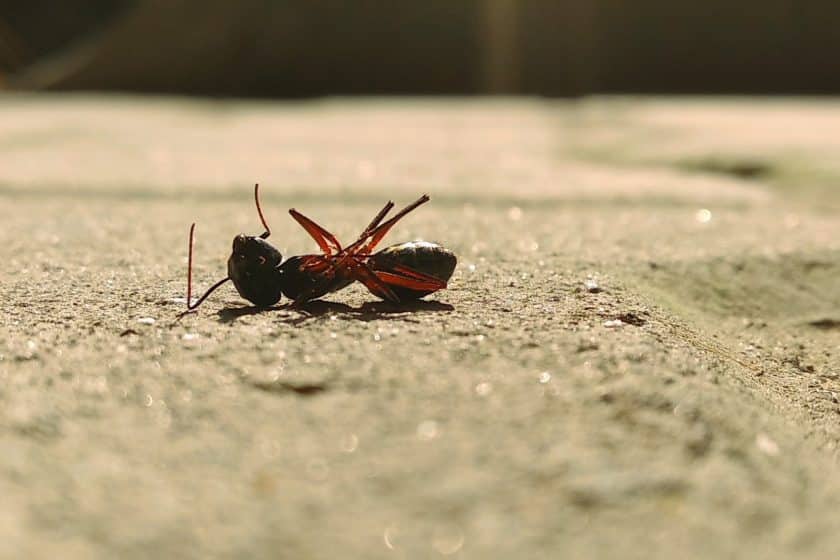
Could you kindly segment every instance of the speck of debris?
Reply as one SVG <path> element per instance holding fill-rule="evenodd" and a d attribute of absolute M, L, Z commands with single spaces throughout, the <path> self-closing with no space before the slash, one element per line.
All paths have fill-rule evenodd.
<path fill-rule="evenodd" d="M 810 364 L 803 363 L 801 356 L 797 355 L 792 355 L 794 356 L 789 356 L 783 359 L 783 363 L 789 364 L 790 365 L 802 373 L 815 373 L 815 367 Z"/>
<path fill-rule="evenodd" d="M 619 315 L 616 319 L 626 324 L 634 326 L 642 326 L 646 324 L 647 320 L 633 312 L 630 312 Z"/>
<path fill-rule="evenodd" d="M 593 278 L 590 278 L 584 281 L 584 286 L 587 292 L 592 293 L 599 293 L 603 291 L 599 284 L 597 280 Z"/>
<path fill-rule="evenodd" d="M 775 456 L 779 455 L 780 449 L 776 442 L 766 434 L 761 433 L 756 436 L 755 444 L 760 451 L 769 456 Z"/>
<path fill-rule="evenodd" d="M 827 318 L 816 320 L 808 322 L 808 325 L 815 328 L 823 330 L 829 330 L 840 329 L 840 320 Z"/>
<path fill-rule="evenodd" d="M 303 396 L 313 396 L 325 392 L 329 386 L 324 383 L 303 383 L 299 384 L 288 382 L 275 381 L 271 382 L 257 382 L 251 383 L 254 387 L 263 391 L 274 393 L 284 393 L 291 392 Z"/>
<path fill-rule="evenodd" d="M 136 335 L 140 334 L 135 330 L 130 328 L 121 332 L 119 336 L 123 337 L 131 335 Z"/>
<path fill-rule="evenodd" d="M 599 344 L 591 339 L 587 341 L 583 341 L 579 342 L 576 348 L 576 352 L 581 353 L 591 351 L 598 350 Z"/>

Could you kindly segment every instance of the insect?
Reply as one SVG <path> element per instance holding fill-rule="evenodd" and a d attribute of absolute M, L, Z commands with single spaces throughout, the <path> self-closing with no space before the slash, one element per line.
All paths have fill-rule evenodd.
<path fill-rule="evenodd" d="M 362 232 L 354 243 L 343 248 L 333 234 L 293 208 L 288 211 L 317 243 L 323 253 L 294 256 L 284 261 L 280 252 L 267 241 L 271 231 L 262 212 L 257 183 L 254 190 L 256 209 L 265 231 L 258 236 L 238 235 L 233 239 L 232 252 L 227 263 L 228 275 L 211 286 L 196 302 L 192 304 L 192 265 L 195 224 L 190 227 L 187 281 L 187 312 L 194 310 L 212 293 L 230 280 L 243 298 L 260 307 L 275 305 L 284 295 L 298 305 L 339 290 L 356 281 L 361 282 L 373 294 L 381 299 L 395 303 L 421 298 L 446 287 L 457 263 L 456 255 L 438 244 L 420 241 L 392 245 L 376 253 L 372 252 L 392 227 L 405 215 L 430 200 L 426 194 L 383 222 L 394 205 L 390 200 Z"/>

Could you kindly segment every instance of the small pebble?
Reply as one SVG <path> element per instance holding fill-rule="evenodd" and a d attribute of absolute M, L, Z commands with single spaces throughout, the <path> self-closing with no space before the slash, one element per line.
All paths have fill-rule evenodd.
<path fill-rule="evenodd" d="M 602 290 L 597 280 L 593 278 L 585 280 L 584 285 L 585 289 L 590 293 L 600 293 Z"/>
<path fill-rule="evenodd" d="M 481 383 L 477 384 L 475 388 L 475 392 L 480 396 L 485 396 L 489 395 L 492 391 L 492 385 L 486 381 Z"/>
<path fill-rule="evenodd" d="M 148 317 L 142 317 L 137 319 L 137 322 L 143 324 L 147 325 L 151 325 L 155 324 L 156 320 L 154 318 Z"/>
<path fill-rule="evenodd" d="M 705 209 L 699 209 L 695 214 L 695 219 L 698 223 L 705 224 L 709 223 L 712 218 L 712 214 L 710 210 L 703 208 Z"/>
<path fill-rule="evenodd" d="M 766 434 L 761 433 L 756 436 L 755 444 L 760 451 L 769 456 L 777 456 L 780 450 L 778 444 Z"/>
<path fill-rule="evenodd" d="M 434 439 L 439 435 L 439 430 L 437 422 L 431 420 L 427 420 L 420 423 L 417 428 L 417 437 L 423 441 L 429 441 Z"/>

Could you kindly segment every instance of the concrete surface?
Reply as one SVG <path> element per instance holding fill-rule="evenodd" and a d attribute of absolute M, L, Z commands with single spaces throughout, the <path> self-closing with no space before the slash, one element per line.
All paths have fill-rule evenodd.
<path fill-rule="evenodd" d="M 577 102 L 424 100 L 331 101 L 289 104 L 116 97 L 38 97 L 0 96 L 0 438 L 0 557 L 5 558 L 542 558 L 835 558 L 840 551 L 839 412 L 840 283 L 839 104 L 831 101 L 739 99 L 596 99 Z M 406 311 L 387 307 L 355 285 L 301 312 L 283 307 L 256 313 L 228 286 L 179 323 L 174 320 L 183 307 L 188 226 L 197 221 L 196 280 L 199 290 L 221 277 L 234 234 L 260 232 L 250 189 L 259 180 L 275 244 L 288 256 L 317 249 L 285 212 L 292 205 L 349 240 L 390 197 L 401 205 L 428 191 L 433 201 L 404 220 L 387 238 L 393 242 L 421 238 L 442 242 L 461 257 L 449 289 Z"/>

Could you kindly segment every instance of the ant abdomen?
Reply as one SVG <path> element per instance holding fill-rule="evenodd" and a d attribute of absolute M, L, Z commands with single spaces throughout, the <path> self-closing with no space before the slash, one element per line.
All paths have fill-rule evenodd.
<path fill-rule="evenodd" d="M 450 279 L 457 264 L 457 258 L 454 253 L 438 244 L 425 241 L 412 241 L 390 246 L 376 253 L 369 258 L 368 263 L 374 271 L 391 272 L 396 265 L 405 266 L 415 271 L 427 274 L 445 282 Z M 418 290 L 405 287 L 392 285 L 391 290 L 403 301 L 418 299 L 430 294 L 437 290 Z"/>

